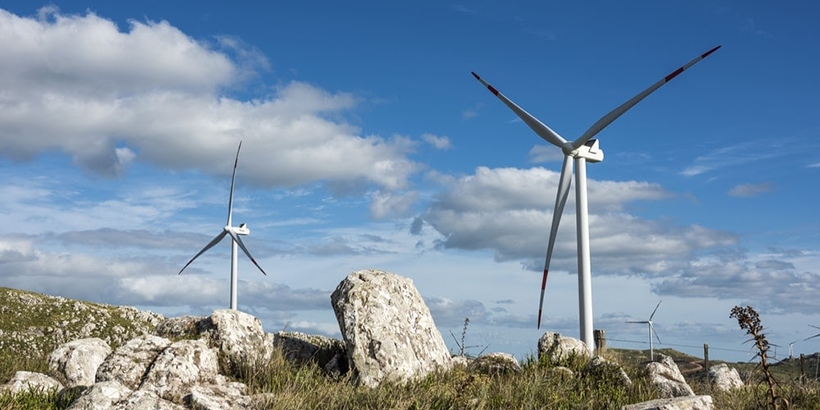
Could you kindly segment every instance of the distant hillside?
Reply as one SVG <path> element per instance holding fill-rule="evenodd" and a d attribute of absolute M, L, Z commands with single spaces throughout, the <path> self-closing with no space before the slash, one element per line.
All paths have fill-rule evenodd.
<path fill-rule="evenodd" d="M 115 347 L 138 335 L 152 332 L 155 326 L 165 319 L 162 315 L 138 310 L 132 307 L 100 304 L 69 299 L 13 289 L 0 287 L 0 354 L 6 355 L 11 354 L 33 356 L 39 356 L 50 353 L 55 347 L 63 343 L 81 338 L 98 337 Z"/>

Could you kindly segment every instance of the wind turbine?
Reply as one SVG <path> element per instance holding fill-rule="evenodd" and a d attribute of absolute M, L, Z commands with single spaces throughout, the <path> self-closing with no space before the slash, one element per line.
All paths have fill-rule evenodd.
<path fill-rule="evenodd" d="M 474 72 L 471 74 L 503 102 L 537 134 L 546 141 L 560 148 L 565 154 L 554 209 L 542 281 L 538 315 L 538 328 L 540 329 L 542 308 L 547 277 L 555 240 L 562 212 L 568 196 L 573 165 L 570 158 L 574 160 L 576 171 L 576 226 L 577 232 L 579 292 L 579 308 L 581 340 L 586 344 L 589 351 L 594 351 L 589 238 L 586 167 L 587 160 L 592 163 L 603 161 L 603 151 L 599 149 L 598 140 L 592 138 L 621 115 L 656 90 L 696 63 L 718 50 L 722 46 L 717 46 L 684 65 L 602 117 L 574 141 L 568 141 L 506 97 Z"/>
<path fill-rule="evenodd" d="M 650 361 L 654 361 L 653 342 L 652 338 L 653 334 L 660 344 L 662 343 L 657 334 L 654 328 L 652 320 L 658 308 L 662 301 L 662 299 L 656 306 L 648 320 L 644 321 L 628 321 L 625 323 L 637 323 L 648 324 L 649 337 L 650 357 Z"/>
<path fill-rule="evenodd" d="M 179 272 L 180 274 L 198 257 L 221 241 L 228 235 L 232 238 L 231 257 L 231 274 L 230 297 L 230 309 L 237 310 L 237 286 L 238 248 L 239 246 L 255 266 L 266 276 L 265 272 L 252 256 L 242 241 L 240 237 L 251 234 L 249 229 L 244 222 L 237 227 L 232 226 L 232 207 L 236 172 L 238 161 L 239 153 L 241 149 L 241 140 L 237 151 L 234 165 L 229 197 L 227 222 L 220 233 L 191 259 Z"/>

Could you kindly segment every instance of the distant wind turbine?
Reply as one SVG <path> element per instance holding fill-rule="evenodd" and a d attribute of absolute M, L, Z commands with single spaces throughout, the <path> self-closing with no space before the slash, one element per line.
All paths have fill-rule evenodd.
<path fill-rule="evenodd" d="M 648 320 L 644 321 L 628 321 L 625 323 L 635 323 L 648 324 L 649 337 L 650 357 L 650 361 L 654 361 L 653 341 L 652 336 L 654 335 L 660 345 L 662 343 L 657 334 L 654 328 L 653 323 L 653 318 L 658 308 L 662 301 L 662 299 L 656 306 Z"/>
<path fill-rule="evenodd" d="M 541 318 L 545 288 L 556 235 L 565 203 L 568 196 L 573 165 L 570 158 L 574 160 L 576 168 L 576 227 L 577 231 L 579 294 L 579 308 L 581 340 L 586 344 L 590 352 L 594 351 L 592 302 L 587 193 L 586 162 L 596 163 L 603 160 L 603 152 L 599 148 L 598 140 L 592 138 L 617 118 L 650 94 L 696 63 L 718 50 L 722 46 L 717 46 L 684 65 L 602 117 L 574 141 L 568 141 L 506 97 L 474 72 L 471 74 L 505 104 L 537 134 L 546 141 L 560 148 L 565 155 L 554 209 L 542 281 L 538 317 L 538 328 L 540 329 Z"/>
<path fill-rule="evenodd" d="M 244 222 L 237 227 L 232 226 L 232 207 L 234 191 L 236 172 L 238 161 L 239 153 L 241 149 L 241 140 L 237 151 L 234 165 L 229 197 L 227 221 L 221 233 L 220 233 L 191 259 L 179 272 L 180 274 L 198 257 L 221 241 L 228 235 L 232 238 L 231 259 L 231 274 L 230 297 L 230 309 L 237 310 L 237 289 L 238 247 L 241 247 L 242 250 L 255 266 L 261 271 L 263 275 L 268 275 L 255 260 L 241 240 L 240 235 L 244 236 L 251 234 L 249 229 Z"/>

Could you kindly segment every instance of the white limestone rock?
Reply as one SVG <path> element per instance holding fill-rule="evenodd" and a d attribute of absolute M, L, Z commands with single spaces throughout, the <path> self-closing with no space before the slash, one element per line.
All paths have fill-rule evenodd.
<path fill-rule="evenodd" d="M 331 296 L 331 302 L 345 342 L 347 354 L 359 384 L 370 387 L 374 387 L 387 380 L 404 381 L 423 376 L 437 369 L 449 369 L 451 365 L 450 355 L 442 337 L 435 325 L 429 310 L 411 280 L 394 274 L 378 270 L 362 270 L 351 273 L 340 283 Z"/>
<path fill-rule="evenodd" d="M 519 363 L 512 354 L 497 352 L 482 355 L 474 359 L 468 366 L 468 370 L 492 376 L 514 373 L 520 373 L 522 369 Z"/>
<path fill-rule="evenodd" d="M 539 360 L 547 360 L 553 363 L 560 363 L 572 357 L 579 357 L 587 361 L 590 357 L 590 353 L 585 343 L 580 340 L 570 337 L 563 336 L 559 333 L 546 331 L 539 339 L 538 344 L 538 356 Z"/>
<path fill-rule="evenodd" d="M 286 359 L 298 365 L 304 365 L 312 362 L 332 374 L 343 374 L 347 372 L 348 366 L 344 341 L 317 335 L 310 335 L 299 332 L 287 332 L 281 331 L 273 334 L 273 346 L 281 350 Z"/>
<path fill-rule="evenodd" d="M 702 395 L 700 396 L 688 396 L 653 400 L 645 402 L 623 406 L 620 410 L 714 410 L 712 397 L 708 395 Z"/>
<path fill-rule="evenodd" d="M 243 410 L 252 407 L 252 401 L 250 396 L 245 395 L 246 387 L 240 383 L 224 383 L 222 384 L 212 384 L 196 386 L 192 387 L 189 396 L 184 397 L 186 404 L 192 408 L 200 410 Z"/>
<path fill-rule="evenodd" d="M 109 345 L 100 338 L 88 338 L 71 341 L 60 346 L 51 353 L 48 358 L 49 373 L 68 387 L 79 386 L 88 386 L 94 384 L 97 370 L 100 365 L 111 352 Z"/>
<path fill-rule="evenodd" d="M 256 364 L 260 361 L 268 358 L 270 347 L 266 345 L 266 337 L 260 320 L 249 314 L 235 310 L 224 309 L 214 311 L 210 317 L 212 328 L 210 335 L 210 344 L 219 351 L 224 368 L 236 373 L 243 364 Z"/>
<path fill-rule="evenodd" d="M 66 410 L 102 410 L 115 409 L 116 404 L 124 401 L 132 392 L 130 389 L 115 381 L 108 381 L 94 384 L 83 392 Z"/>
<path fill-rule="evenodd" d="M 219 368 L 217 351 L 207 346 L 203 339 L 196 340 L 184 340 L 173 343 L 157 356 L 147 373 L 139 389 L 154 392 L 162 398 L 179 404 L 182 398 L 188 394 L 190 387 L 199 384 L 210 382 L 216 378 Z"/>
<path fill-rule="evenodd" d="M 671 357 L 660 354 L 660 361 L 648 363 L 646 367 L 647 374 L 651 384 L 655 386 L 662 398 L 668 398 L 686 396 L 695 396 L 693 391 L 684 378 L 675 362 Z"/>
<path fill-rule="evenodd" d="M 713 388 L 722 391 L 727 391 L 743 387 L 744 384 L 736 368 L 731 368 L 726 364 L 720 364 L 710 367 L 707 373 L 707 377 Z"/>
<path fill-rule="evenodd" d="M 614 362 L 609 361 L 601 356 L 595 356 L 587 363 L 582 372 L 582 376 L 586 377 L 590 377 L 602 382 L 605 381 L 627 388 L 632 386 L 632 381 L 620 365 Z"/>
<path fill-rule="evenodd" d="M 9 381 L 0 387 L 0 392 L 6 391 L 12 394 L 16 394 L 21 392 L 34 391 L 39 391 L 43 392 L 56 391 L 63 389 L 63 384 L 51 377 L 40 373 L 24 371 L 17 371 Z"/>
<path fill-rule="evenodd" d="M 128 396 L 125 402 L 116 407 L 117 410 L 186 410 L 185 406 L 179 405 L 163 399 L 154 392 L 145 390 L 137 390 Z"/>
<path fill-rule="evenodd" d="M 144 335 L 133 339 L 118 348 L 104 360 L 97 370 L 96 377 L 96 382 L 111 381 L 117 381 L 131 389 L 137 389 L 148 368 L 162 351 L 171 345 L 171 341 L 161 337 L 150 335 Z"/>

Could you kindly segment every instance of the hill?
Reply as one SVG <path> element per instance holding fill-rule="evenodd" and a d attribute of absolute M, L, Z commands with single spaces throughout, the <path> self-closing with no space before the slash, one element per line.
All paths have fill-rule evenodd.
<path fill-rule="evenodd" d="M 103 339 L 114 348 L 136 336 L 153 331 L 154 327 L 165 319 L 162 315 L 138 310 L 132 307 L 100 304 L 75 300 L 8 288 L 0 287 L 0 354 L 32 357 L 47 354 L 60 344 L 80 338 L 97 337 Z"/>

